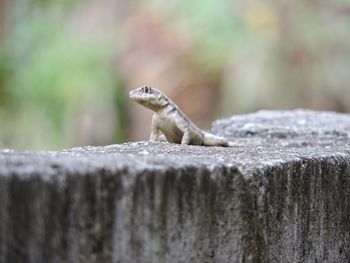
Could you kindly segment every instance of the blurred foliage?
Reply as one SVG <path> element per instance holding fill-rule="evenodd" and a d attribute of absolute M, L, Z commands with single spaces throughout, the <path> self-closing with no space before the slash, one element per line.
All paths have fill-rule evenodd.
<path fill-rule="evenodd" d="M 152 0 L 154 8 L 160 8 L 159 12 L 166 12 L 166 14 L 172 13 L 171 20 L 182 21 L 186 26 L 192 37 L 196 42 L 193 51 L 193 55 L 204 69 L 214 70 L 221 69 L 225 66 L 227 59 L 227 55 L 235 48 L 239 49 L 240 47 L 248 42 L 249 36 L 239 15 L 239 10 L 235 8 L 234 3 L 230 0 L 210 1 L 212 0 L 192 1 L 181 0 L 175 1 L 168 1 Z"/>
<path fill-rule="evenodd" d="M 221 95 L 219 115 L 253 111 L 262 108 L 289 108 L 302 107 L 327 110 L 350 111 L 349 73 L 350 63 L 350 2 L 342 0 L 337 0 L 331 3 L 322 1 L 253 1 L 209 0 L 196 1 L 144 0 L 99 0 L 86 1 L 76 0 L 25 0 L 1 1 L 7 8 L 0 11 L 0 16 L 6 16 L 6 32 L 0 44 L 0 146 L 23 149 L 58 149 L 77 145 L 114 143 L 128 140 L 130 122 L 135 116 L 129 116 L 125 93 L 131 88 L 148 81 L 161 84 L 171 94 L 171 86 L 178 90 L 199 88 L 205 105 L 194 109 L 203 113 L 201 118 L 208 118 L 215 109 L 204 109 L 216 103 L 209 103 L 208 95 L 215 99 L 214 92 Z M 186 96 L 185 100 L 191 104 L 192 98 Z M 142 115 L 136 122 L 143 120 Z"/>
<path fill-rule="evenodd" d="M 7 86 L 8 88 L 8 79 L 11 74 L 11 68 L 12 68 L 11 64 L 11 60 L 9 57 L 8 53 L 5 48 L 0 48 L 0 106 L 4 107 L 6 105 L 4 105 L 9 96 Z"/>
<path fill-rule="evenodd" d="M 74 6 L 72 1 L 31 1 L 29 6 L 17 4 L 13 19 L 13 27 L 7 44 L 11 49 L 3 51 L 0 67 L 1 85 L 0 89 L 3 95 L 9 103 L 7 116 L 13 116 L 5 121 L 7 128 L 7 134 L 2 134 L 4 146 L 7 140 L 14 147 L 27 147 L 36 149 L 69 147 L 77 143 L 70 140 L 72 131 L 67 130 L 67 117 L 77 111 L 82 104 L 90 104 L 92 99 L 103 100 L 112 96 L 112 103 L 122 111 L 119 105 L 122 100 L 119 81 L 113 77 L 109 64 L 112 35 L 105 35 L 100 38 L 86 38 L 73 32 L 70 27 L 63 12 Z M 124 123 L 119 123 L 118 132 L 112 137 L 117 141 L 123 140 L 125 135 L 120 127 L 125 127 Z M 39 126 L 30 132 L 18 130 L 19 127 L 37 126 L 31 122 L 36 120 Z M 42 131 L 51 134 L 42 137 Z M 14 68 L 9 75 L 10 68 Z M 42 5 L 46 6 L 43 12 Z M 14 137 L 12 131 L 16 130 Z M 96 143 L 102 143 L 97 139 Z"/>
<path fill-rule="evenodd" d="M 33 7 L 36 8 L 48 7 L 61 8 L 68 8 L 68 9 L 73 7 L 82 0 L 28 0 L 28 4 Z"/>
<path fill-rule="evenodd" d="M 38 48 L 36 41 L 31 39 L 16 41 L 16 43 L 27 43 L 35 47 L 30 48 L 30 53 L 23 54 L 21 51 L 28 50 L 29 46 L 20 46 L 14 49 L 19 51 L 14 54 L 17 63 L 16 72 L 13 80 L 11 92 L 18 102 L 33 105 L 40 105 L 42 110 L 48 113 L 53 119 L 56 128 L 61 127 L 65 110 L 71 105 L 77 103 L 85 93 L 93 92 L 92 90 L 100 86 L 110 90 L 111 84 L 107 69 L 102 67 L 106 54 L 99 44 L 77 38 L 67 33 L 54 34 L 55 30 L 59 30 L 59 28 L 51 28 L 46 25 L 43 32 L 41 29 L 44 21 L 38 21 L 39 28 L 37 32 L 28 36 L 36 36 L 40 35 L 40 41 L 39 45 L 44 45 Z M 55 36 L 45 39 L 45 35 L 49 32 Z M 22 32 L 28 32 L 27 28 Z M 22 30 L 26 26 L 21 26 Z"/>

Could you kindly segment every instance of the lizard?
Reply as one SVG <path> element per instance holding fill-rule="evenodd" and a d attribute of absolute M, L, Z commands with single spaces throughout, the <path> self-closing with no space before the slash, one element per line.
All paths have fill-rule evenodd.
<path fill-rule="evenodd" d="M 129 95 L 130 99 L 153 111 L 154 113 L 152 119 L 150 141 L 160 141 L 160 133 L 163 133 L 167 141 L 173 143 L 189 145 L 212 146 L 217 146 L 230 147 L 234 146 L 232 142 L 230 142 L 224 137 L 218 136 L 202 130 L 197 127 L 179 108 L 178 106 L 161 91 L 151 86 L 144 86 L 130 91 Z"/>

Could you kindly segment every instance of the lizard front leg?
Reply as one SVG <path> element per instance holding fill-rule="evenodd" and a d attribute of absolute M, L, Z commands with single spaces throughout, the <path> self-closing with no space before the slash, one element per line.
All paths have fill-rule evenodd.
<path fill-rule="evenodd" d="M 150 141 L 158 141 L 160 140 L 159 135 L 160 135 L 160 131 L 157 125 L 157 116 L 155 115 L 153 115 L 151 129 Z"/>
<path fill-rule="evenodd" d="M 152 128 L 150 137 L 150 141 L 159 141 L 159 129 L 156 128 Z"/>

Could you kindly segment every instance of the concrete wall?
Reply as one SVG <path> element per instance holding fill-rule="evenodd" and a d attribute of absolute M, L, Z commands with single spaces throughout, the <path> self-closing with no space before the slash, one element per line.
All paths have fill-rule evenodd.
<path fill-rule="evenodd" d="M 350 253 L 350 115 L 304 111 L 276 112 L 264 111 L 218 121 L 213 124 L 213 132 L 226 136 L 237 144 L 233 148 L 186 146 L 164 143 L 139 142 L 101 147 L 86 147 L 57 152 L 17 152 L 9 150 L 0 151 L 0 262 L 116 262 L 120 263 L 149 262 L 196 262 L 200 263 L 251 262 L 349 262 Z"/>

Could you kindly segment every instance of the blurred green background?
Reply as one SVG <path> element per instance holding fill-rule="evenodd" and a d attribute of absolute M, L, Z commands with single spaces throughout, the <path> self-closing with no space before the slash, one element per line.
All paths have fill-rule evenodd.
<path fill-rule="evenodd" d="M 162 89 L 179 104 L 190 117 L 203 128 L 208 128 L 213 120 L 217 118 L 264 109 L 282 109 L 305 108 L 350 112 L 350 0 L 320 1 L 297 1 L 217 0 L 186 1 L 156 0 L 147 1 L 135 0 L 0 0 L 0 148 L 51 150 L 83 145 L 102 145 L 148 138 L 150 113 L 131 103 L 127 95 L 129 90 L 145 84 L 151 84 Z"/>

